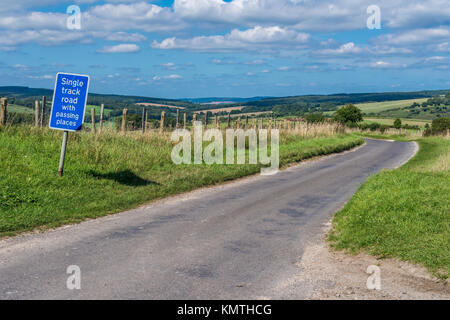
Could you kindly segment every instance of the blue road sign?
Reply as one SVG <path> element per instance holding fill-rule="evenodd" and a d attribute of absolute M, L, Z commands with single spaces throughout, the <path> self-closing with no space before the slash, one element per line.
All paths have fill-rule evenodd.
<path fill-rule="evenodd" d="M 50 128 L 58 130 L 69 131 L 77 131 L 81 130 L 84 120 L 89 84 L 89 76 L 63 73 L 58 73 L 56 79 L 49 125 Z"/>

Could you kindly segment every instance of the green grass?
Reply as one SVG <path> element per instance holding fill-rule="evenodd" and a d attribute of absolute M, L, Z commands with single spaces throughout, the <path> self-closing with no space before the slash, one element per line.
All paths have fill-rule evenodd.
<path fill-rule="evenodd" d="M 59 226 L 122 211 L 159 198 L 192 190 L 204 186 L 211 185 L 260 172 L 260 165 L 176 165 L 171 162 L 172 143 L 158 136 L 145 136 L 135 133 L 130 133 L 125 137 L 106 131 L 101 136 L 85 132 L 70 135 L 64 177 L 58 178 L 57 173 L 62 132 L 33 128 L 28 126 L 0 127 L 0 236 L 12 235 L 25 231 Z M 282 141 L 280 148 L 280 163 L 285 164 L 320 155 L 346 150 L 362 143 L 361 137 L 354 135 L 344 135 L 304 140 L 294 137 L 281 135 Z"/>
<path fill-rule="evenodd" d="M 381 102 L 366 103 L 356 104 L 357 107 L 361 109 L 362 112 L 367 113 L 377 113 L 388 110 L 393 109 L 406 107 L 411 105 L 415 102 L 419 103 L 419 104 L 428 100 L 429 99 L 408 99 L 406 100 L 387 101 Z"/>
<path fill-rule="evenodd" d="M 386 170 L 370 178 L 351 199 L 342 210 L 335 215 L 333 222 L 334 228 L 329 237 L 332 246 L 337 249 L 347 249 L 352 252 L 364 251 L 381 258 L 387 257 L 400 259 L 423 265 L 432 273 L 442 279 L 448 279 L 450 272 L 450 196 L 450 140 L 440 137 L 418 139 L 420 149 L 416 156 L 403 166 L 395 170 Z"/>
<path fill-rule="evenodd" d="M 378 118 L 364 117 L 364 122 L 369 123 L 378 123 L 388 125 L 393 125 L 395 120 L 395 118 Z M 420 127 L 424 127 L 427 122 L 430 126 L 432 121 L 430 120 L 426 120 L 416 119 L 412 120 L 410 119 L 400 118 L 402 122 L 402 125 L 406 124 L 411 125 L 416 125 Z"/>
<path fill-rule="evenodd" d="M 101 109 L 101 107 L 99 106 L 90 105 L 86 105 L 86 109 L 85 113 L 87 118 L 88 116 L 90 120 L 91 113 L 91 109 L 95 109 L 96 116 L 99 117 Z M 105 117 L 106 116 L 108 116 L 113 110 L 105 107 L 104 110 Z"/>
<path fill-rule="evenodd" d="M 375 116 L 387 118 L 402 118 L 415 119 L 432 120 L 438 117 L 438 116 L 442 117 L 446 117 L 450 116 L 450 108 L 438 110 L 437 106 L 430 106 L 425 109 L 419 107 L 418 109 L 417 107 L 413 109 L 405 108 L 400 109 L 396 110 L 388 110 L 380 112 Z"/>
<path fill-rule="evenodd" d="M 15 113 L 19 113 L 34 114 L 34 109 L 28 108 L 24 106 L 14 105 L 8 105 L 7 107 L 7 111 L 10 112 Z"/>
<path fill-rule="evenodd" d="M 403 108 L 411 105 L 415 102 L 420 103 L 425 102 L 429 99 L 407 99 L 405 100 L 397 100 L 391 101 L 375 102 L 363 103 L 355 104 L 362 112 L 367 114 L 370 113 L 379 113 L 385 111 L 391 110 L 392 109 Z M 336 111 L 328 111 L 323 114 L 329 115 L 333 115 Z"/>

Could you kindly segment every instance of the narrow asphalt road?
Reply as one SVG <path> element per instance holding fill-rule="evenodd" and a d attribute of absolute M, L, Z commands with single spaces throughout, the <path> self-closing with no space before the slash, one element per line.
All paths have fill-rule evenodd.
<path fill-rule="evenodd" d="M 357 150 L 294 166 L 273 176 L 256 176 L 220 186 L 200 190 L 157 202 L 134 210 L 39 234 L 30 234 L 0 241 L 0 299 L 218 299 L 275 299 L 306 298 L 318 287 L 328 285 L 317 281 L 299 282 L 291 280 L 302 271 L 296 264 L 300 259 L 305 245 L 321 239 L 322 228 L 370 175 L 384 168 L 394 168 L 405 162 L 415 153 L 416 145 L 412 143 L 367 140 L 366 144 Z M 81 290 L 69 290 L 65 284 L 69 275 L 65 272 L 70 265 L 79 266 L 81 271 Z"/>

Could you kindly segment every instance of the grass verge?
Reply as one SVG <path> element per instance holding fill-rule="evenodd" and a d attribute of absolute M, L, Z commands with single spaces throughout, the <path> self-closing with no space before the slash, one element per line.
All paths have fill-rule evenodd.
<path fill-rule="evenodd" d="M 131 133 L 125 137 L 112 133 L 105 132 L 99 135 L 84 132 L 70 135 L 64 177 L 60 178 L 56 175 L 58 165 L 62 132 L 40 129 L 25 126 L 0 128 L 0 236 L 12 235 L 38 228 L 46 229 L 122 211 L 153 200 L 257 173 L 261 170 L 259 165 L 175 165 L 171 160 L 172 142 L 157 135 L 151 136 Z M 298 136 L 281 135 L 280 152 L 280 164 L 284 165 L 312 157 L 346 150 L 363 143 L 362 137 L 354 135 L 339 135 L 328 137 L 304 139 Z"/>
<path fill-rule="evenodd" d="M 442 279 L 448 279 L 450 272 L 450 208 L 449 204 L 450 184 L 450 140 L 442 137 L 433 137 L 418 139 L 420 148 L 417 154 L 407 164 L 395 170 L 387 170 L 371 177 L 350 200 L 343 209 L 335 215 L 333 222 L 333 230 L 329 236 L 331 246 L 337 249 L 346 249 L 353 253 L 364 251 L 381 258 L 389 257 L 420 264 L 424 266 L 433 274 Z"/>

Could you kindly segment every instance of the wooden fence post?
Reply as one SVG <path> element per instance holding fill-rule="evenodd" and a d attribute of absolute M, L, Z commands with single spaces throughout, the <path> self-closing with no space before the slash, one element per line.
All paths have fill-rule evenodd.
<path fill-rule="evenodd" d="M 142 122 L 141 120 L 142 126 L 142 133 L 145 133 L 146 125 L 146 119 L 145 121 L 146 116 L 146 112 L 145 108 L 142 108 Z"/>
<path fill-rule="evenodd" d="M 236 124 L 236 128 L 239 129 L 240 127 L 240 122 L 241 120 L 240 115 L 237 119 Z"/>
<path fill-rule="evenodd" d="M 104 104 L 101 104 L 100 117 L 99 129 L 99 133 L 101 133 L 103 128 L 104 110 Z"/>
<path fill-rule="evenodd" d="M 185 112 L 183 115 L 183 129 L 186 129 L 187 123 L 186 125 L 187 121 L 187 115 Z"/>
<path fill-rule="evenodd" d="M 43 96 L 42 99 L 40 119 L 40 126 L 43 127 L 45 126 L 45 120 L 46 104 L 46 96 Z"/>
<path fill-rule="evenodd" d="M 160 129 L 161 134 L 164 130 L 165 114 L 165 113 L 163 110 L 161 113 L 160 128 Z"/>
<path fill-rule="evenodd" d="M 220 117 L 218 116 L 216 116 L 216 128 L 219 129 L 220 129 Z"/>
<path fill-rule="evenodd" d="M 227 128 L 230 128 L 230 120 L 231 122 L 230 111 L 228 114 L 227 124 Z"/>
<path fill-rule="evenodd" d="M 176 129 L 180 128 L 179 127 L 179 117 L 180 113 L 179 115 L 179 110 L 177 107 L 176 120 Z"/>
<path fill-rule="evenodd" d="M 91 110 L 91 117 L 92 127 L 92 131 L 95 135 L 96 131 L 96 127 L 95 114 L 95 110 L 94 106 Z"/>
<path fill-rule="evenodd" d="M 197 119 L 197 114 L 195 113 L 193 114 L 192 125 L 192 130 L 194 130 L 194 126 Z"/>
<path fill-rule="evenodd" d="M 245 126 L 246 131 L 248 127 L 248 122 L 249 118 L 248 120 L 248 115 L 246 115 Z"/>
<path fill-rule="evenodd" d="M 253 129 L 255 129 L 256 131 L 257 127 L 257 120 L 255 117 L 253 120 Z"/>
<path fill-rule="evenodd" d="M 148 127 L 148 110 L 145 110 L 145 118 L 144 125 L 146 131 Z"/>
<path fill-rule="evenodd" d="M 7 98 L 1 98 L 0 101 L 1 106 L 0 107 L 0 125 L 2 125 L 2 126 L 6 124 L 7 114 Z"/>
<path fill-rule="evenodd" d="M 208 125 L 208 111 L 206 111 L 205 114 L 204 118 L 205 124 L 205 129 L 207 129 Z"/>
<path fill-rule="evenodd" d="M 123 109 L 122 124 L 122 129 L 121 127 L 122 134 L 125 134 L 127 127 L 126 129 L 127 119 L 127 109 L 125 108 Z"/>
<path fill-rule="evenodd" d="M 39 127 L 39 106 L 40 108 L 39 102 L 38 100 L 35 100 L 35 127 Z"/>

